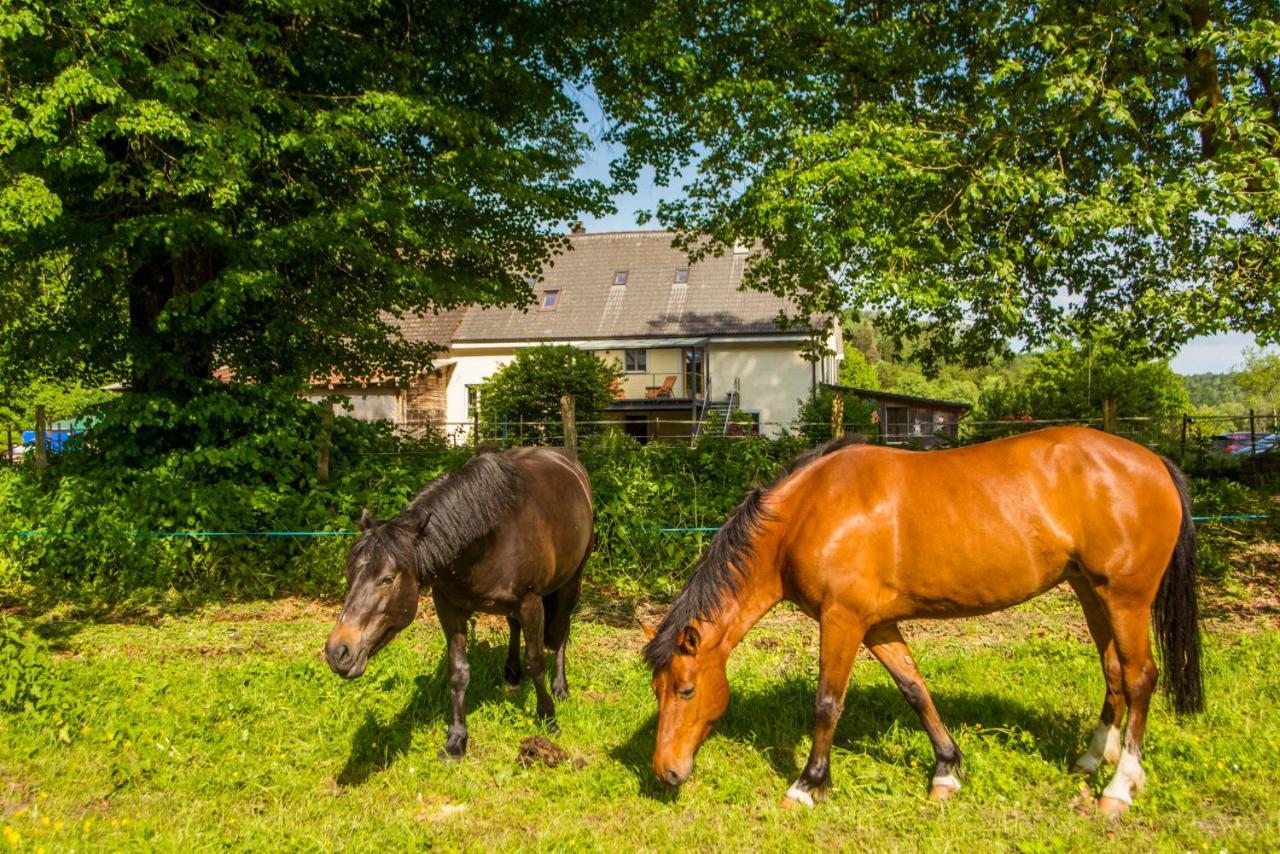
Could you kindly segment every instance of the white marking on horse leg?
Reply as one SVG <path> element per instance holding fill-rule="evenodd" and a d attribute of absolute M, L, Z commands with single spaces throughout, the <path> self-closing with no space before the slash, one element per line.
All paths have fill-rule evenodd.
<path fill-rule="evenodd" d="M 1095 731 L 1090 745 L 1086 752 L 1079 757 L 1074 764 L 1076 768 L 1087 774 L 1094 773 L 1103 761 L 1114 763 L 1120 756 L 1121 732 L 1119 727 L 1100 723 Z"/>
<path fill-rule="evenodd" d="M 1136 755 L 1126 750 L 1121 755 L 1115 775 L 1102 794 L 1102 798 L 1110 798 L 1131 805 L 1133 796 L 1141 793 L 1145 785 L 1145 774 Z"/>
<path fill-rule="evenodd" d="M 790 787 L 786 794 L 786 797 L 810 808 L 814 808 L 815 804 L 813 799 L 809 792 L 801 788 L 799 782 Z"/>
<path fill-rule="evenodd" d="M 960 782 L 953 774 L 949 774 L 934 776 L 930 784 L 934 787 L 941 787 L 948 788 L 954 791 L 959 791 L 962 787 Z"/>

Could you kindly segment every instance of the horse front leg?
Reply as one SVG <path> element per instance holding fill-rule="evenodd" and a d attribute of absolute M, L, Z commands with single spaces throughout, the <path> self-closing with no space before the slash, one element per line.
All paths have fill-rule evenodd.
<path fill-rule="evenodd" d="M 866 636 L 867 647 L 889 672 L 906 700 L 917 713 L 928 735 L 935 754 L 935 767 L 929 796 L 930 800 L 943 800 L 961 790 L 962 756 L 958 746 L 943 724 L 920 673 L 896 625 L 886 624 L 874 628 Z"/>
<path fill-rule="evenodd" d="M 467 629 L 470 613 L 457 609 L 437 595 L 433 594 L 436 610 L 446 638 L 448 671 L 451 694 L 452 721 L 449 727 L 445 746 L 441 753 L 442 758 L 460 758 L 465 754 L 468 743 L 468 734 L 466 720 L 465 696 L 470 675 L 466 644 Z"/>
<path fill-rule="evenodd" d="M 810 807 L 825 798 L 831 788 L 830 753 L 835 731 L 842 711 L 853 664 L 865 631 L 863 623 L 848 612 L 836 609 L 823 612 L 820 618 L 820 668 L 815 707 L 814 739 L 808 759 L 798 780 L 789 789 L 783 803 L 784 807 L 799 804 Z"/>

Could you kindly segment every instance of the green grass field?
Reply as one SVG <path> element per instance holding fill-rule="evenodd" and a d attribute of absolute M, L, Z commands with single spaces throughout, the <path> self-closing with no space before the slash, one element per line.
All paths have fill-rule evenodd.
<path fill-rule="evenodd" d="M 925 801 L 932 752 L 918 722 L 879 665 L 865 657 L 856 668 L 833 754 L 835 792 L 814 811 L 781 809 L 781 795 L 800 770 L 808 746 L 816 667 L 816 626 L 793 612 L 777 611 L 751 633 L 731 661 L 732 705 L 699 756 L 694 778 L 676 794 L 656 783 L 649 768 L 655 709 L 635 627 L 588 606 L 575 625 L 568 667 L 573 696 L 560 706 L 561 733 L 553 738 L 579 763 L 523 768 L 515 762 L 519 739 L 538 732 L 530 687 L 509 693 L 500 686 L 506 626 L 482 621 L 472 643 L 471 750 L 460 763 L 440 760 L 447 710 L 439 628 L 426 613 L 350 684 L 332 676 L 319 654 L 336 607 L 297 600 L 221 607 L 147 620 L 77 620 L 62 614 L 18 618 L 48 639 L 70 704 L 66 724 L 24 713 L 0 718 L 0 819 L 8 843 L 23 850 L 365 849 L 429 845 L 468 849 L 701 849 L 812 848 L 971 850 L 977 845 L 1032 851 L 1082 850 L 1114 845 L 1140 850 L 1260 850 L 1280 848 L 1280 636 L 1272 618 L 1221 620 L 1208 624 L 1208 713 L 1181 723 L 1157 700 L 1147 740 L 1148 789 L 1128 816 L 1114 823 L 1092 813 L 1092 800 L 1106 780 L 1084 781 L 1065 772 L 1091 733 L 1102 691 L 1099 669 L 1073 600 L 1057 594 L 995 618 L 909 627 L 908 636 L 939 707 L 967 757 L 966 789 L 945 805 Z"/>

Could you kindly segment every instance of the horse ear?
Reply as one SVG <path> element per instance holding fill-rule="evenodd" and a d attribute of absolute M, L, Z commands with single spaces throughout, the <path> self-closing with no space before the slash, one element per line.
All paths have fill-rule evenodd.
<path fill-rule="evenodd" d="M 691 625 L 685 627 L 681 632 L 677 641 L 677 651 L 682 654 L 691 656 L 696 655 L 700 640 L 700 636 L 697 630 Z"/>
<path fill-rule="evenodd" d="M 653 640 L 657 633 L 657 629 L 655 626 L 642 622 L 638 624 L 649 642 Z"/>
<path fill-rule="evenodd" d="M 358 526 L 361 531 L 367 531 L 376 524 L 376 520 L 374 518 L 369 512 L 367 508 L 363 508 L 362 513 L 358 521 Z"/>

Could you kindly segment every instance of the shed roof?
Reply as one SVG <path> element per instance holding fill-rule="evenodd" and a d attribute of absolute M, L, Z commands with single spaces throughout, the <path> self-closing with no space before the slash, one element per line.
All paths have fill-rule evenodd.
<path fill-rule="evenodd" d="M 871 399 L 893 403 L 901 403 L 914 406 L 966 411 L 972 408 L 970 404 L 958 401 L 951 401 L 847 386 L 827 383 L 822 385 L 843 393 L 855 395 L 861 399 Z"/>

